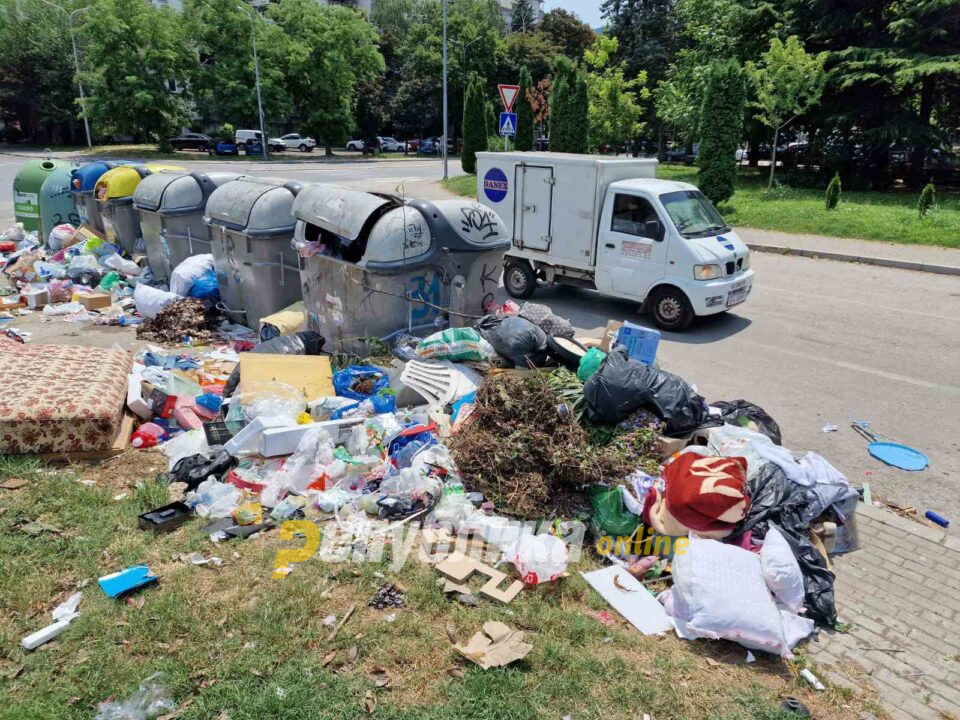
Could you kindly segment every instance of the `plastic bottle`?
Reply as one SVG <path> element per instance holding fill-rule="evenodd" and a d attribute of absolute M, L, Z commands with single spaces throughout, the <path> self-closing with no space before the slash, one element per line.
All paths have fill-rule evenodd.
<path fill-rule="evenodd" d="M 165 434 L 164 429 L 157 424 L 148 422 L 143 424 L 132 434 L 131 445 L 136 448 L 147 448 L 156 446 L 161 441 Z"/>

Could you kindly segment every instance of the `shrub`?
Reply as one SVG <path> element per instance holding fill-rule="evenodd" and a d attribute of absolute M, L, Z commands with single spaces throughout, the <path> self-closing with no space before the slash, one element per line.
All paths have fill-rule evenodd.
<path fill-rule="evenodd" d="M 471 174 L 476 173 L 476 153 L 487 150 L 486 104 L 482 82 L 475 79 L 468 85 L 464 106 L 463 129 L 463 147 L 461 159 L 461 164 L 464 171 Z"/>
<path fill-rule="evenodd" d="M 841 193 L 841 182 L 839 172 L 837 172 L 827 186 L 825 196 L 825 203 L 827 211 L 835 208 L 839 201 Z"/>
<path fill-rule="evenodd" d="M 936 191 L 932 181 L 923 187 L 918 203 L 918 210 L 920 218 L 924 217 L 934 208 L 936 200 Z"/>
<path fill-rule="evenodd" d="M 723 203 L 733 195 L 737 167 L 736 150 L 740 143 L 746 99 L 746 91 L 743 70 L 737 62 L 731 60 L 712 64 L 708 69 L 701 113 L 701 136 L 698 155 L 699 166 L 698 183 L 703 193 L 715 204 Z"/>

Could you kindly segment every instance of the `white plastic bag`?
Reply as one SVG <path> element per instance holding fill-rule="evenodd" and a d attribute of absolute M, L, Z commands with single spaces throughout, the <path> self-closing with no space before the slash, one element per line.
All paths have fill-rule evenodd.
<path fill-rule="evenodd" d="M 73 225 L 67 223 L 55 226 L 49 233 L 47 239 L 47 244 L 50 249 L 55 252 L 59 251 L 68 240 L 75 234 L 76 230 Z"/>
<path fill-rule="evenodd" d="M 759 556 L 741 548 L 691 534 L 687 551 L 675 553 L 673 564 L 674 589 L 671 595 L 673 616 L 677 634 L 686 639 L 729 639 L 751 649 L 773 653 L 789 659 L 793 657 L 791 647 L 814 631 L 814 622 L 778 607 L 765 582 Z"/>
<path fill-rule="evenodd" d="M 249 421 L 262 417 L 283 418 L 287 421 L 282 424 L 291 425 L 297 425 L 297 419 L 304 410 L 306 406 L 304 395 L 299 389 L 282 382 L 266 382 L 250 387 L 241 383 L 242 394 L 238 397 L 243 407 L 245 418 Z"/>
<path fill-rule="evenodd" d="M 233 512 L 243 500 L 243 493 L 234 485 L 220 482 L 211 477 L 200 484 L 195 491 L 188 492 L 185 496 L 185 503 L 194 509 L 200 517 L 224 518 L 231 516 Z"/>
<path fill-rule="evenodd" d="M 805 593 L 803 576 L 798 562 L 789 544 L 777 528 L 771 524 L 768 530 L 760 551 L 761 566 L 767 586 L 777 599 L 792 612 L 799 613 L 803 611 Z"/>
<path fill-rule="evenodd" d="M 210 450 L 203 430 L 193 430 L 186 432 L 182 432 L 163 444 L 161 449 L 168 458 L 168 470 L 172 471 L 177 462 L 183 458 L 198 454 L 208 454 Z"/>
<path fill-rule="evenodd" d="M 71 302 L 55 305 L 46 305 L 43 310 L 43 314 L 46 316 L 57 316 L 68 315 L 84 311 L 84 306 L 78 302 Z"/>
<path fill-rule="evenodd" d="M 555 536 L 546 534 L 536 535 L 528 534 L 521 537 L 517 543 L 506 552 L 507 559 L 516 566 L 522 577 L 524 583 L 534 585 L 555 580 L 566 570 L 569 559 L 568 549 L 565 543 Z"/>
<path fill-rule="evenodd" d="M 134 262 L 123 258 L 118 253 L 114 253 L 102 259 L 103 265 L 118 272 L 119 274 L 127 276 L 138 276 L 142 273 L 142 268 Z"/>
<path fill-rule="evenodd" d="M 317 424 L 308 429 L 301 438 L 294 453 L 287 459 L 276 477 L 282 488 L 302 494 L 313 481 L 325 475 L 325 466 L 333 461 L 334 444 L 328 432 Z"/>
<path fill-rule="evenodd" d="M 213 254 L 204 254 L 189 257 L 184 260 L 172 271 L 170 279 L 170 290 L 179 296 L 187 297 L 195 281 L 214 268 Z"/>
<path fill-rule="evenodd" d="M 157 673 L 146 678 L 140 685 L 136 693 L 125 700 L 119 701 L 103 702 L 98 705 L 98 712 L 94 720 L 151 720 L 164 713 L 169 713 L 175 710 L 177 706 L 164 684 L 164 677 L 162 673 Z"/>
<path fill-rule="evenodd" d="M 142 283 L 138 283 L 135 288 L 133 297 L 137 311 L 145 318 L 150 319 L 154 318 L 159 312 L 169 305 L 182 298 L 178 295 Z"/>

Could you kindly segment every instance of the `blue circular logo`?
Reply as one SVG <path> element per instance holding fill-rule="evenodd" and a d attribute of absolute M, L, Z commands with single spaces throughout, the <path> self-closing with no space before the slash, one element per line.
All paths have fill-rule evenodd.
<path fill-rule="evenodd" d="M 498 203 L 504 200 L 508 194 L 509 186 L 508 180 L 503 171 L 495 167 L 489 170 L 484 177 L 483 182 L 483 189 L 486 196 L 491 202 Z"/>

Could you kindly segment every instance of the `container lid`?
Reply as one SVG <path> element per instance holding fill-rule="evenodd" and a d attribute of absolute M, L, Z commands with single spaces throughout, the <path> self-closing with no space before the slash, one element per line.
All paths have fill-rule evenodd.
<path fill-rule="evenodd" d="M 179 172 L 163 170 L 143 179 L 134 193 L 134 203 L 138 209 L 163 212 L 168 211 L 172 213 L 202 210 L 210 194 L 220 185 L 239 177 L 238 173 L 226 173 Z"/>
<path fill-rule="evenodd" d="M 366 262 L 395 263 L 407 263 L 422 259 L 424 255 L 430 252 L 432 241 L 430 229 L 423 216 L 416 208 L 405 206 L 388 211 L 378 220 L 370 232 L 362 260 Z"/>
<path fill-rule="evenodd" d="M 71 170 L 71 190 L 74 192 L 89 192 L 93 190 L 97 180 L 111 168 L 106 162 L 100 161 L 91 162 L 85 163 Z"/>
<path fill-rule="evenodd" d="M 272 231 L 292 231 L 295 221 L 292 211 L 293 200 L 302 187 L 299 183 L 278 178 L 242 176 L 217 188 L 208 198 L 205 217 L 205 222 L 255 234 L 268 234 Z"/>
<path fill-rule="evenodd" d="M 390 204 L 391 200 L 378 195 L 330 184 L 317 184 L 307 184 L 293 202 L 293 212 L 297 219 L 318 226 L 343 238 L 353 241 L 357 239 L 371 216 L 386 205 Z"/>
<path fill-rule="evenodd" d="M 154 163 L 143 165 L 125 165 L 108 170 L 99 177 L 94 188 L 95 195 L 98 200 L 108 200 L 132 196 L 143 178 L 151 174 L 165 170 L 180 171 L 186 171 L 183 167 Z"/>

